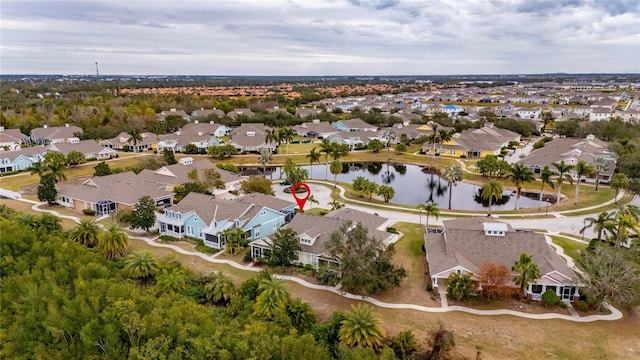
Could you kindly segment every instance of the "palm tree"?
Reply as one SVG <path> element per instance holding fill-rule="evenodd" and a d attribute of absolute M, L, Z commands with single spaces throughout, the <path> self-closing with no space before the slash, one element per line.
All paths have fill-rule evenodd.
<path fill-rule="evenodd" d="M 325 154 L 325 167 L 326 165 L 325 174 L 325 179 L 329 178 L 328 177 L 328 170 L 329 168 L 328 163 L 328 159 L 329 155 L 332 151 L 335 144 L 326 139 L 323 139 L 321 143 L 320 144 L 320 151 Z"/>
<path fill-rule="evenodd" d="M 353 311 L 346 314 L 339 330 L 339 338 L 342 343 L 350 347 L 377 348 L 381 346 L 384 340 L 386 334 L 384 330 L 380 325 L 380 321 L 375 315 L 371 306 L 360 303 L 352 307 Z"/>
<path fill-rule="evenodd" d="M 63 230 L 60 217 L 49 213 L 45 213 L 35 219 L 36 223 L 35 224 L 36 228 L 46 233 L 58 233 Z"/>
<path fill-rule="evenodd" d="M 616 204 L 617 202 L 619 191 L 620 189 L 624 189 L 628 186 L 629 181 L 628 177 L 625 174 L 621 173 L 617 173 L 612 176 L 610 185 L 615 191 L 615 195 L 614 199 Z"/>
<path fill-rule="evenodd" d="M 615 217 L 613 213 L 609 213 L 605 211 L 600 213 L 597 218 L 592 217 L 588 217 L 584 219 L 585 225 L 580 231 L 581 234 L 584 234 L 585 230 L 589 228 L 593 228 L 597 233 L 597 237 L 598 241 L 602 240 L 603 231 L 607 230 L 611 231 L 614 225 Z"/>
<path fill-rule="evenodd" d="M 551 179 L 552 173 L 548 166 L 545 166 L 541 171 L 540 175 L 541 183 L 541 187 L 539 199 L 539 208 L 543 207 L 542 206 L 542 202 L 543 192 L 545 184 L 546 184 L 550 185 L 553 190 L 554 186 L 554 185 Z"/>
<path fill-rule="evenodd" d="M 128 237 L 122 228 L 116 225 L 110 225 L 105 232 L 101 233 L 98 238 L 98 248 L 103 255 L 109 260 L 114 260 L 127 254 L 128 250 Z"/>
<path fill-rule="evenodd" d="M 318 205 L 319 203 L 319 201 L 312 195 L 310 195 L 307 200 L 310 205 L 309 207 L 311 208 L 311 204 L 315 204 Z"/>
<path fill-rule="evenodd" d="M 511 168 L 508 176 L 510 181 L 516 186 L 516 194 L 515 205 L 514 209 L 517 210 L 517 204 L 523 184 L 527 182 L 535 181 L 534 175 L 525 165 L 521 164 L 514 164 Z"/>
<path fill-rule="evenodd" d="M 581 183 L 581 178 L 590 175 L 594 173 L 594 168 L 583 160 L 580 160 L 576 165 L 575 170 L 576 168 L 576 173 L 578 177 L 576 184 L 575 193 L 574 205 L 578 204 L 579 189 L 580 181 Z"/>
<path fill-rule="evenodd" d="M 605 158 L 601 157 L 595 157 L 594 160 L 594 165 L 593 167 L 596 180 L 596 184 L 595 191 L 598 191 L 599 183 L 599 178 L 601 173 L 608 171 L 609 167 L 608 161 Z"/>
<path fill-rule="evenodd" d="M 449 198 L 448 209 L 451 210 L 452 194 L 453 186 L 456 186 L 458 182 L 462 181 L 463 175 L 461 167 L 453 165 L 449 165 L 444 168 L 441 175 L 444 180 L 448 183 L 449 191 Z"/>
<path fill-rule="evenodd" d="M 41 179 L 43 175 L 47 170 L 47 168 L 45 165 L 42 161 L 38 161 L 31 164 L 30 172 L 33 176 L 33 174 L 38 174 L 38 175 Z"/>
<path fill-rule="evenodd" d="M 636 147 L 635 145 L 631 143 L 629 138 L 624 138 L 616 140 L 611 146 L 612 150 L 618 154 L 620 156 L 626 154 L 632 153 L 636 151 Z"/>
<path fill-rule="evenodd" d="M 178 267 L 164 268 L 156 277 L 156 284 L 159 293 L 174 292 L 179 293 L 186 289 L 187 284 L 185 275 L 183 271 Z"/>
<path fill-rule="evenodd" d="M 254 305 L 254 310 L 258 316 L 264 317 L 268 320 L 272 319 L 279 311 L 284 311 L 286 308 L 290 300 L 290 293 L 282 281 L 272 276 L 271 278 L 262 280 L 258 288 L 261 292 L 259 296 L 256 298 L 256 302 Z"/>
<path fill-rule="evenodd" d="M 49 170 L 56 180 L 56 182 L 59 181 L 63 181 L 67 179 L 66 175 L 64 172 L 65 167 L 66 169 L 66 164 L 59 162 L 51 162 L 46 166 L 47 170 Z"/>
<path fill-rule="evenodd" d="M 236 293 L 236 289 L 234 284 L 230 277 L 221 272 L 214 272 L 211 276 L 209 280 L 204 287 L 205 298 L 215 304 L 225 304 L 230 301 L 232 296 Z"/>
<path fill-rule="evenodd" d="M 128 275 L 143 282 L 144 282 L 155 275 L 160 271 L 160 266 L 158 261 L 154 255 L 149 252 L 144 250 L 140 250 L 129 255 L 126 259 L 124 268 Z"/>
<path fill-rule="evenodd" d="M 331 211 L 337 210 L 342 208 L 346 206 L 345 205 L 341 203 L 334 199 L 330 202 L 327 204 L 331 207 Z"/>
<path fill-rule="evenodd" d="M 314 147 L 310 152 L 310 153 L 306 155 L 306 158 L 309 159 L 310 167 L 310 177 L 308 178 L 313 178 L 312 172 L 312 168 L 314 163 L 320 163 L 321 153 L 316 151 L 316 147 Z"/>
<path fill-rule="evenodd" d="M 423 209 L 425 211 L 426 219 L 426 228 L 428 229 L 429 220 L 430 216 L 434 216 L 437 221 L 438 217 L 439 219 L 440 211 L 436 204 L 432 202 L 430 202 L 425 205 L 423 204 L 417 205 L 420 210 L 420 216 L 421 218 L 421 213 Z M 419 219 L 419 222 L 421 222 L 421 219 Z"/>
<path fill-rule="evenodd" d="M 440 153 L 442 156 L 442 146 L 445 142 L 450 141 L 451 141 L 452 137 L 452 133 L 446 130 L 440 130 L 438 134 L 438 138 L 440 145 Z"/>
<path fill-rule="evenodd" d="M 291 320 L 292 324 L 298 331 L 301 334 L 305 333 L 311 330 L 312 326 L 315 324 L 316 320 L 313 310 L 309 304 L 300 300 L 298 297 L 289 303 L 286 309 L 286 313 Z"/>
<path fill-rule="evenodd" d="M 275 130 L 271 130 L 267 129 L 266 131 L 265 129 L 265 143 L 268 144 L 272 142 L 277 142 L 279 146 L 279 139 L 277 134 Z"/>
<path fill-rule="evenodd" d="M 629 232 L 632 232 L 640 236 L 640 208 L 634 205 L 620 206 L 616 214 L 615 221 L 615 246 L 621 246 L 623 242 L 627 237 Z"/>
<path fill-rule="evenodd" d="M 491 213 L 492 209 L 493 197 L 497 198 L 501 197 L 503 192 L 503 188 L 501 184 L 495 180 L 491 180 L 486 183 L 480 188 L 481 192 L 481 197 L 485 200 L 489 200 L 489 216 Z"/>
<path fill-rule="evenodd" d="M 556 204 L 558 207 L 560 203 L 561 191 L 562 186 L 565 176 L 571 184 L 573 180 L 568 173 L 573 169 L 573 165 L 566 165 L 563 159 L 560 163 L 551 163 L 556 169 L 558 173 L 557 182 L 558 188 L 557 195 Z"/>
<path fill-rule="evenodd" d="M 262 166 L 263 173 L 263 177 L 266 177 L 266 164 L 271 163 L 272 161 L 272 154 L 270 150 L 265 148 L 264 148 L 260 150 L 260 155 L 259 162 Z"/>
<path fill-rule="evenodd" d="M 97 243 L 100 232 L 100 228 L 95 220 L 87 218 L 82 218 L 79 223 L 69 234 L 69 239 L 77 242 L 90 248 L 94 247 Z"/>
<path fill-rule="evenodd" d="M 286 154 L 288 154 L 288 144 L 292 141 L 295 134 L 292 128 L 284 128 L 280 130 L 279 135 L 281 139 L 286 145 Z"/>
<path fill-rule="evenodd" d="M 432 150 L 432 157 L 435 157 L 435 147 L 439 140 L 438 135 L 438 124 L 433 124 L 432 131 L 434 132 L 427 137 L 428 142 L 432 144 L 433 145 Z"/>
<path fill-rule="evenodd" d="M 330 168 L 330 172 L 334 175 L 334 188 L 337 187 L 337 176 L 342 173 L 343 167 L 342 163 L 338 160 L 334 160 L 331 164 Z"/>
<path fill-rule="evenodd" d="M 514 277 L 513 281 L 520 286 L 520 293 L 521 299 L 525 294 L 525 286 L 528 282 L 533 281 L 540 277 L 539 270 L 537 266 L 533 261 L 531 255 L 523 253 L 513 266 L 511 271 L 515 271 L 518 274 Z"/>
<path fill-rule="evenodd" d="M 130 137 L 127 141 L 127 142 L 132 144 L 134 148 L 134 152 L 137 152 L 137 144 L 138 144 L 143 141 L 142 135 L 139 133 L 137 129 L 134 128 L 127 134 L 131 136 Z"/>

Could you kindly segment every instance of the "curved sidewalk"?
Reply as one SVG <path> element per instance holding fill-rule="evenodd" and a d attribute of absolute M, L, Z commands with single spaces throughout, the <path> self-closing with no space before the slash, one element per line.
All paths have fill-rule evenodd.
<path fill-rule="evenodd" d="M 275 274 L 276 277 L 284 280 L 291 281 L 310 289 L 328 291 L 348 299 L 364 301 L 383 308 L 413 310 L 431 313 L 443 313 L 456 311 L 483 316 L 508 315 L 535 320 L 558 319 L 584 323 L 598 321 L 612 321 L 622 319 L 622 314 L 619 310 L 612 306 L 607 304 L 606 306 L 612 313 L 608 315 L 591 315 L 583 317 L 576 317 L 555 313 L 533 314 L 504 309 L 492 310 L 479 310 L 458 306 L 438 307 L 431 307 L 414 304 L 394 303 L 389 303 L 381 301 L 371 297 L 352 294 L 342 291 L 335 287 L 313 284 L 297 277 Z M 129 238 L 143 241 L 151 246 L 170 249 L 184 255 L 192 256 L 196 256 L 208 262 L 228 265 L 240 270 L 258 272 L 263 269 L 244 265 L 231 260 L 221 259 L 216 258 L 212 255 L 191 251 L 185 250 L 175 245 L 159 243 L 148 237 L 128 235 Z M 46 203 L 40 203 L 25 199 L 19 199 L 21 201 L 33 204 L 32 209 L 39 212 L 45 212 L 53 214 L 63 218 L 72 220 L 78 223 L 80 218 L 62 215 L 57 212 L 58 211 L 42 209 L 39 206 Z"/>

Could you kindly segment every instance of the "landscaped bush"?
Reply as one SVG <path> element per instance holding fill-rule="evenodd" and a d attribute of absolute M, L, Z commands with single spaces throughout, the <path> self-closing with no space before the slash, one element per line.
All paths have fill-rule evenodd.
<path fill-rule="evenodd" d="M 541 299 L 545 306 L 552 306 L 557 304 L 560 300 L 559 296 L 553 290 L 549 289 L 544 292 Z"/>
<path fill-rule="evenodd" d="M 131 223 L 131 220 L 133 215 L 131 210 L 122 210 L 117 213 L 117 218 L 118 222 L 122 223 L 127 224 Z"/>
<path fill-rule="evenodd" d="M 320 267 L 318 271 L 316 276 L 317 278 L 323 285 L 334 286 L 338 283 L 339 279 L 339 277 L 337 271 L 324 267 Z"/>
<path fill-rule="evenodd" d="M 249 247 L 245 250 L 245 254 L 243 260 L 243 261 L 249 263 L 253 261 L 252 255 L 251 252 L 251 248 Z"/>
<path fill-rule="evenodd" d="M 574 307 L 578 310 L 584 312 L 590 311 L 589 310 L 589 305 L 586 301 L 582 300 L 579 300 L 574 303 Z"/>
<path fill-rule="evenodd" d="M 84 215 L 90 216 L 94 216 L 96 215 L 96 211 L 91 209 L 83 209 L 83 211 L 82 211 Z"/>
<path fill-rule="evenodd" d="M 398 234 L 398 232 L 395 228 L 391 227 L 387 227 L 386 231 L 390 233 L 397 234 Z"/>
<path fill-rule="evenodd" d="M 217 167 L 224 170 L 234 173 L 239 173 L 239 169 L 236 165 L 228 163 L 220 163 L 215 165 L 217 166 Z"/>
<path fill-rule="evenodd" d="M 162 235 L 158 238 L 161 240 L 167 242 L 173 242 L 181 240 L 172 236 L 166 235 Z"/>

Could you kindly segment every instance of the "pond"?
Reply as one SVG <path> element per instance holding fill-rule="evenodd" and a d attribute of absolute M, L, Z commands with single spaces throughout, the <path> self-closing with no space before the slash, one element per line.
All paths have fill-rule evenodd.
<path fill-rule="evenodd" d="M 447 209 L 449 196 L 448 184 L 436 174 L 427 172 L 422 166 L 374 162 L 370 163 L 343 163 L 343 173 L 337 176 L 338 181 L 350 183 L 359 175 L 380 185 L 387 185 L 393 187 L 395 191 L 395 195 L 391 202 L 400 204 L 413 205 L 423 204 L 429 202 L 434 202 L 442 209 Z M 475 210 L 488 211 L 488 203 L 479 196 L 481 186 L 467 183 L 460 183 L 453 187 L 452 200 L 452 209 L 463 210 Z M 513 210 L 515 203 L 515 191 L 505 189 L 502 198 L 493 201 L 493 210 Z M 538 192 L 530 193 L 522 192 L 518 203 L 518 208 L 539 208 Z M 313 179 L 324 180 L 326 168 L 324 164 L 311 166 L 301 166 L 309 171 Z M 275 179 L 280 177 L 280 168 L 273 168 L 271 176 Z M 333 180 L 334 176 L 328 171 L 328 179 Z M 544 208 L 549 202 L 543 201 L 541 206 Z M 549 196 L 544 195 L 544 201 Z M 553 197 L 548 201 L 554 201 Z"/>

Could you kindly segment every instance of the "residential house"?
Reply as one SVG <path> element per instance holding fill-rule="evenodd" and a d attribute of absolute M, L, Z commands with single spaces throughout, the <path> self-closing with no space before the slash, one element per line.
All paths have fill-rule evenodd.
<path fill-rule="evenodd" d="M 541 116 L 541 112 L 540 108 L 522 107 L 524 108 L 520 108 L 516 109 L 516 114 L 519 118 L 524 119 L 537 119 Z"/>
<path fill-rule="evenodd" d="M 630 110 L 621 111 L 617 112 L 616 115 L 621 117 L 624 122 L 633 123 L 631 124 L 636 124 L 640 123 L 640 111 L 636 110 L 628 109 Z"/>
<path fill-rule="evenodd" d="M 274 196 L 267 195 L 259 193 L 250 193 L 252 194 L 247 194 L 235 200 L 240 202 L 256 204 L 264 207 L 276 210 L 281 213 L 285 214 L 285 222 L 288 222 L 292 220 L 294 215 L 295 215 L 296 203 L 278 198 Z"/>
<path fill-rule="evenodd" d="M 612 110 L 602 107 L 594 107 L 588 116 L 589 116 L 589 121 L 598 121 L 607 120 L 614 116 L 612 113 Z"/>
<path fill-rule="evenodd" d="M 366 147 L 371 140 L 378 139 L 384 143 L 387 141 L 383 137 L 378 135 L 378 133 L 369 131 L 358 131 L 348 132 L 340 131 L 335 134 L 325 138 L 331 142 L 340 144 L 344 144 L 348 145 L 350 150 Z"/>
<path fill-rule="evenodd" d="M 356 119 L 343 120 L 332 123 L 333 127 L 340 131 L 346 132 L 355 131 L 368 131 L 377 132 L 377 126 L 369 124 L 358 118 L 354 118 Z"/>
<path fill-rule="evenodd" d="M 158 186 L 153 186 L 148 182 L 139 177 L 132 172 L 126 172 L 117 174 L 91 178 L 78 185 L 66 182 L 57 184 L 58 192 L 57 204 L 79 211 L 86 209 L 94 210 L 99 215 L 107 215 L 125 209 L 130 209 L 144 196 L 150 196 L 157 206 L 171 205 L 174 194 Z"/>
<path fill-rule="evenodd" d="M 508 145 L 512 141 L 520 141 L 521 136 L 514 132 L 504 129 L 493 127 L 491 123 L 487 123 L 490 124 L 478 129 L 468 129 L 461 132 L 453 134 L 451 140 L 436 146 L 436 155 L 442 156 L 476 158 L 481 158 L 490 155 L 499 155 L 502 148 Z M 424 143 L 420 152 L 431 154 L 433 148 L 431 143 Z"/>
<path fill-rule="evenodd" d="M 27 136 L 21 133 L 20 129 L 5 129 L 4 126 L 0 126 L 0 151 L 11 151 L 20 150 L 23 140 L 27 138 Z"/>
<path fill-rule="evenodd" d="M 25 170 L 31 168 L 34 163 L 41 162 L 46 152 L 46 148 L 41 146 L 34 146 L 32 147 L 24 148 L 14 151 L 4 151 L 0 152 L 0 173 Z"/>
<path fill-rule="evenodd" d="M 41 127 L 33 129 L 30 134 L 30 140 L 34 143 L 40 145 L 44 145 L 52 143 L 68 142 L 71 143 L 78 143 L 80 140 L 78 136 L 82 134 L 83 130 L 76 126 L 70 126 L 69 124 L 65 124 L 65 126 L 59 127 L 49 127 L 48 125 L 44 125 Z"/>
<path fill-rule="evenodd" d="M 332 126 L 329 122 L 322 122 L 317 119 L 315 119 L 310 122 L 306 122 L 299 125 L 294 126 L 293 129 L 299 137 L 300 136 L 315 138 L 326 138 L 334 134 L 338 133 L 338 130 Z"/>
<path fill-rule="evenodd" d="M 600 140 L 592 135 L 588 135 L 585 139 L 567 138 L 558 138 L 546 143 L 544 147 L 533 151 L 526 157 L 517 161 L 527 166 L 530 170 L 536 174 L 540 174 L 541 170 L 547 165 L 553 172 L 556 168 L 551 165 L 554 163 L 565 162 L 565 164 L 575 166 L 581 159 L 593 166 L 596 158 L 601 158 L 605 160 L 606 166 L 606 170 L 600 173 L 599 179 L 601 183 L 608 183 L 614 172 L 616 165 L 616 155 L 608 149 L 609 143 Z M 575 180 L 578 178 L 575 169 L 570 171 L 569 175 Z M 595 183 L 595 176 L 589 176 L 583 181 Z"/>
<path fill-rule="evenodd" d="M 113 138 L 100 141 L 99 144 L 104 147 L 116 150 L 122 150 L 127 149 L 131 151 L 138 152 L 146 151 L 152 149 L 154 144 L 157 142 L 157 138 L 155 134 L 148 132 L 144 132 L 140 133 L 142 140 L 134 144 L 131 138 L 131 135 L 125 132 L 120 133 L 120 134 Z"/>
<path fill-rule="evenodd" d="M 181 238 L 186 236 L 202 240 L 205 245 L 217 249 L 225 249 L 227 240 L 224 235 L 225 230 L 231 230 L 240 229 L 243 233 L 244 238 L 249 241 L 271 234 L 285 224 L 286 215 L 274 209 L 247 201 L 239 200 L 227 200 L 197 193 L 189 193 L 179 204 L 164 209 L 164 213 L 156 217 L 160 234 Z"/>
<path fill-rule="evenodd" d="M 47 147 L 47 151 L 56 151 L 61 153 L 66 156 L 72 151 L 78 151 L 82 153 L 87 160 L 105 160 L 114 158 L 118 152 L 113 149 L 101 146 L 99 143 L 92 139 L 90 140 L 83 140 L 76 143 L 52 143 Z"/>
<path fill-rule="evenodd" d="M 296 232 L 300 248 L 296 253 L 296 262 L 312 265 L 316 269 L 322 266 L 339 267 L 340 261 L 328 254 L 325 247 L 334 232 L 340 232 L 347 225 L 349 231 L 356 227 L 356 223 L 360 223 L 368 230 L 368 235 L 374 237 L 384 245 L 397 241 L 398 235 L 389 233 L 381 229 L 388 220 L 382 217 L 357 210 L 344 208 L 330 213 L 325 216 L 320 216 L 302 213 L 296 215 L 291 222 L 283 227 L 291 229 Z M 268 235 L 250 243 L 252 259 L 269 258 L 271 253 L 271 240 Z"/>
<path fill-rule="evenodd" d="M 447 220 L 443 221 L 443 229 L 427 229 L 424 236 L 428 273 L 434 288 L 445 287 L 448 278 L 454 273 L 471 275 L 475 282 L 479 280 L 481 266 L 486 262 L 496 263 L 511 269 L 522 254 L 530 254 L 540 273 L 540 277 L 529 282 L 526 287 L 526 294 L 531 296 L 533 300 L 540 300 L 543 293 L 547 290 L 553 290 L 563 300 L 572 301 L 578 297 L 578 279 L 561 257 L 550 247 L 550 242 L 545 235 L 532 232 L 515 231 L 508 223 L 482 217 L 465 219 Z"/>
<path fill-rule="evenodd" d="M 227 114 L 228 117 L 234 120 L 235 120 L 240 116 L 245 116 L 249 118 L 251 118 L 255 116 L 255 114 L 251 109 L 247 108 L 239 108 L 231 111 Z"/>
<path fill-rule="evenodd" d="M 157 147 L 157 151 L 161 152 L 167 149 L 173 152 L 184 152 L 186 146 L 190 144 L 194 144 L 200 153 L 205 153 L 209 147 L 222 145 L 224 143 L 218 138 L 229 134 L 230 128 L 224 125 L 216 124 L 212 121 L 208 123 L 202 123 L 196 120 L 194 122 L 186 124 L 179 130 L 173 133 L 160 136 Z"/>
<path fill-rule="evenodd" d="M 205 178 L 205 169 L 215 169 L 220 175 L 220 179 L 225 185 L 225 189 L 219 189 L 213 188 L 209 189 L 215 196 L 235 190 L 239 190 L 244 177 L 218 168 L 208 160 L 205 159 L 194 162 L 190 157 L 191 161 L 186 161 L 184 165 L 180 163 L 171 165 L 167 165 L 155 170 L 144 169 L 138 176 L 144 180 L 153 183 L 168 191 L 174 191 L 175 186 L 195 181 L 189 177 L 189 174 L 196 170 L 198 177 L 202 182 Z"/>
<path fill-rule="evenodd" d="M 176 115 L 181 117 L 185 120 L 189 121 L 190 120 L 190 116 L 183 110 L 178 110 L 174 108 L 170 108 L 172 109 L 162 111 L 156 115 L 158 121 L 164 121 L 165 118 L 172 115 Z"/>
<path fill-rule="evenodd" d="M 265 134 L 270 128 L 261 123 L 242 123 L 239 127 L 233 130 L 231 134 L 231 139 L 229 143 L 234 146 L 241 152 L 258 152 L 262 149 L 266 149 L 276 153 L 277 148 L 277 144 L 273 142 L 267 143 Z"/>
<path fill-rule="evenodd" d="M 296 108 L 295 115 L 296 115 L 303 119 L 312 116 L 310 117 L 316 116 L 322 113 L 323 110 L 319 108 Z"/>
<path fill-rule="evenodd" d="M 224 111 L 215 108 L 211 109 L 206 109 L 202 108 L 198 110 L 194 110 L 191 114 L 191 118 L 197 118 L 201 120 L 203 120 L 212 115 L 218 118 L 223 118 L 225 115 Z"/>

